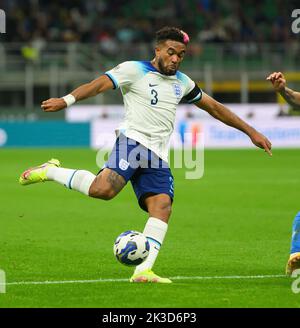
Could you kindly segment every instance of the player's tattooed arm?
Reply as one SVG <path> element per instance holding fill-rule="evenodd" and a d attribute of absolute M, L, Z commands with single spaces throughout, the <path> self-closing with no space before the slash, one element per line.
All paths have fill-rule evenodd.
<path fill-rule="evenodd" d="M 286 80 L 284 75 L 280 72 L 275 72 L 271 74 L 265 79 L 271 82 L 273 86 L 275 91 L 279 93 L 291 106 L 299 109 L 300 107 L 300 92 L 297 92 L 291 89 L 286 86 Z"/>
<path fill-rule="evenodd" d="M 262 134 L 249 125 L 234 113 L 229 110 L 228 108 L 211 97 L 204 93 L 202 97 L 199 101 L 195 103 L 196 106 L 207 111 L 210 115 L 229 126 L 233 127 L 243 132 L 249 136 L 254 145 L 265 150 L 270 156 L 272 155 L 271 150 L 271 142 Z"/>
<path fill-rule="evenodd" d="M 113 190 L 116 194 L 120 192 L 125 185 L 126 183 L 123 177 L 114 171 L 112 170 L 111 169 L 107 176 L 107 181 L 110 185 Z"/>
<path fill-rule="evenodd" d="M 293 107 L 300 109 L 300 93 L 293 90 L 287 87 L 286 86 L 284 90 L 280 92 L 281 96 Z"/>

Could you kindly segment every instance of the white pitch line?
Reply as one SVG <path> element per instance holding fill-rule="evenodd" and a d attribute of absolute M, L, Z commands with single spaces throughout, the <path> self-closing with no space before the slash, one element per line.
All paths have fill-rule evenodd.
<path fill-rule="evenodd" d="M 40 285 L 63 284 L 77 284 L 94 283 L 117 282 L 129 282 L 129 279 L 124 278 L 116 279 L 110 278 L 112 279 L 105 279 L 83 280 L 73 280 L 51 281 L 27 281 L 7 282 L 5 286 L 14 285 Z M 171 280 L 205 280 L 220 279 L 218 280 L 227 279 L 231 279 L 235 280 L 242 279 L 262 279 L 275 278 L 279 278 L 288 277 L 285 275 L 256 275 L 252 276 L 180 276 L 170 277 Z"/>
<path fill-rule="evenodd" d="M 169 279 L 178 280 L 201 280 L 220 279 L 254 279 L 273 278 L 277 278 L 288 277 L 285 275 L 257 275 L 253 276 L 198 276 L 190 277 L 180 276 L 172 277 Z"/>
<path fill-rule="evenodd" d="M 60 284 L 69 284 L 92 283 L 111 282 L 122 282 L 129 281 L 129 279 L 128 279 L 122 278 L 124 279 L 104 279 L 84 280 L 72 280 L 52 281 L 29 281 L 9 282 L 5 284 L 7 285 L 41 285 Z"/>

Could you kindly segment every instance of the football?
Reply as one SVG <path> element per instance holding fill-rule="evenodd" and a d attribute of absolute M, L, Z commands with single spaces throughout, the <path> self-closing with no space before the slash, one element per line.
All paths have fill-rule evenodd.
<path fill-rule="evenodd" d="M 150 245 L 146 237 L 142 233 L 135 231 L 126 231 L 118 236 L 114 244 L 113 250 L 116 257 L 119 262 L 125 265 L 130 266 L 136 266 L 140 264 L 145 261 L 149 254 Z"/>

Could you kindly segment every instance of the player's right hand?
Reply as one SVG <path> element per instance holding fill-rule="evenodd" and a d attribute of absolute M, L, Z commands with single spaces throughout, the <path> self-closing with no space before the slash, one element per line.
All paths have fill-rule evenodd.
<path fill-rule="evenodd" d="M 271 151 L 272 145 L 269 139 L 259 132 L 255 130 L 253 130 L 249 135 L 250 139 L 252 140 L 253 144 L 260 148 L 264 149 L 270 156 L 272 156 L 272 152 Z"/>
<path fill-rule="evenodd" d="M 63 109 L 67 107 L 67 105 L 63 98 L 51 98 L 42 102 L 41 107 L 45 112 L 55 112 Z"/>
<path fill-rule="evenodd" d="M 276 92 L 279 92 L 284 90 L 286 86 L 286 80 L 284 76 L 281 72 L 275 72 L 271 74 L 266 78 L 266 80 L 271 81 Z"/>

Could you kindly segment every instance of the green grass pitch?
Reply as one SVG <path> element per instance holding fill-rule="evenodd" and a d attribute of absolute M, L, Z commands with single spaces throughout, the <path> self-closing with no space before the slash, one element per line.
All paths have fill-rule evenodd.
<path fill-rule="evenodd" d="M 118 263 L 113 255 L 112 248 L 114 240 L 120 232 L 131 229 L 142 231 L 147 217 L 139 208 L 130 184 L 125 189 L 118 197 L 108 202 L 89 198 L 52 182 L 23 187 L 18 184 L 18 176 L 27 167 L 41 163 L 52 157 L 59 157 L 64 167 L 82 168 L 96 172 L 96 152 L 86 149 L 1 149 L 0 154 L 0 179 L 1 191 L 0 222 L 0 269 L 5 270 L 8 285 L 5 293 L 0 294 L 0 307 L 213 307 L 300 307 L 300 297 L 291 290 L 292 279 L 283 276 L 289 252 L 292 222 L 295 215 L 300 209 L 300 154 L 299 150 L 275 150 L 272 159 L 261 150 L 210 150 L 205 152 L 205 176 L 199 180 L 184 180 L 184 169 L 174 169 L 176 195 L 169 230 L 155 267 L 155 273 L 170 277 L 178 276 L 189 277 L 175 280 L 172 285 L 131 284 L 125 281 L 112 281 L 130 277 L 133 270 Z M 46 281 L 74 281 L 66 284 L 11 284 L 19 282 L 42 282 Z M 99 280 L 94 282 L 79 282 L 79 280 Z"/>

